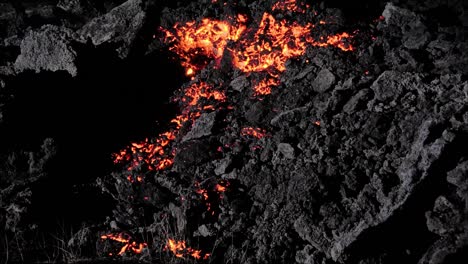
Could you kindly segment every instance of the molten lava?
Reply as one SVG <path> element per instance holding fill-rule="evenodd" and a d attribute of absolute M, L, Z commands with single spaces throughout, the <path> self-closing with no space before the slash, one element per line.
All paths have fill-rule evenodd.
<path fill-rule="evenodd" d="M 182 114 L 170 121 L 175 124 L 175 128 L 160 134 L 157 138 L 152 140 L 146 139 L 145 141 L 137 143 L 132 143 L 129 147 L 114 154 L 114 163 L 128 162 L 127 171 L 131 172 L 139 168 L 149 170 L 164 170 L 172 165 L 175 153 L 169 150 L 169 146 L 176 138 L 180 130 L 187 121 L 193 122 L 200 116 L 203 110 L 214 109 L 214 105 L 201 105 L 199 100 L 204 99 L 208 100 L 211 99 L 218 102 L 224 102 L 226 99 L 224 92 L 216 90 L 211 86 L 203 82 L 199 83 L 194 83 L 183 90 L 183 95 L 175 100 L 182 104 Z M 127 176 L 129 181 L 134 182 L 133 177 Z"/>
<path fill-rule="evenodd" d="M 118 233 L 120 234 L 112 234 L 102 235 L 101 238 L 103 240 L 111 240 L 124 244 L 119 251 L 118 255 L 122 255 L 127 252 L 132 252 L 136 254 L 141 254 L 146 246 L 147 248 L 147 243 L 138 243 L 135 241 L 131 241 L 131 237 L 123 233 Z"/>
<path fill-rule="evenodd" d="M 272 10 L 273 11 L 279 10 L 282 11 L 288 11 L 292 12 L 305 13 L 307 8 L 309 8 L 309 6 L 302 3 L 300 5 L 295 1 L 297 0 L 280 0 L 273 5 Z"/>
<path fill-rule="evenodd" d="M 173 239 L 168 239 L 167 243 L 164 249 L 167 250 L 171 251 L 176 257 L 180 258 L 184 258 L 190 256 L 196 259 L 201 259 L 205 260 L 209 258 L 210 254 L 208 253 L 204 254 L 203 255 L 201 250 L 196 250 L 192 248 L 186 246 L 186 242 L 184 241 L 177 241 Z"/>
<path fill-rule="evenodd" d="M 200 56 L 209 59 L 221 60 L 226 49 L 231 52 L 233 66 L 246 73 L 257 72 L 266 72 L 269 77 L 259 82 L 254 88 L 254 95 L 266 95 L 271 92 L 271 88 L 279 84 L 279 75 L 286 70 L 285 64 L 289 59 L 303 55 L 310 46 L 324 47 L 333 46 L 345 51 L 352 51 L 353 47 L 346 41 L 352 37 L 349 33 L 342 33 L 314 39 L 311 34 L 316 26 L 312 23 L 301 24 L 296 21 L 289 21 L 285 19 L 277 20 L 271 13 L 264 13 L 255 30 L 247 29 L 245 25 L 248 18 L 244 15 L 238 15 L 235 22 L 203 19 L 201 23 L 188 22 L 183 25 L 177 24 L 170 30 L 162 30 L 165 34 L 165 41 L 174 45 L 170 49 L 180 56 L 182 65 L 186 70 L 187 74 L 192 74 L 195 70 L 199 70 L 207 65 L 208 61 L 197 62 Z M 309 6 L 303 4 L 299 5 L 295 0 L 282 0 L 273 5 L 272 10 L 286 11 L 304 13 Z M 236 42 L 229 47 L 227 45 L 229 41 Z M 325 20 L 318 23 L 326 24 Z"/>
<path fill-rule="evenodd" d="M 245 30 L 245 26 L 241 24 L 246 22 L 246 16 L 239 15 L 236 23 L 225 21 L 214 20 L 206 18 L 199 23 L 195 22 L 188 22 L 183 25 L 179 24 L 174 25 L 173 30 L 169 30 L 161 29 L 165 34 L 165 41 L 174 44 L 170 49 L 176 53 L 180 59 L 183 67 L 186 68 L 186 75 L 189 76 L 200 70 L 208 64 L 209 60 L 214 59 L 218 61 L 222 58 L 226 47 L 229 41 L 236 41 Z"/>
<path fill-rule="evenodd" d="M 258 139 L 262 139 L 263 138 L 267 135 L 265 130 L 260 128 L 248 127 L 246 127 L 241 130 L 241 135 L 244 136 L 250 136 Z"/>

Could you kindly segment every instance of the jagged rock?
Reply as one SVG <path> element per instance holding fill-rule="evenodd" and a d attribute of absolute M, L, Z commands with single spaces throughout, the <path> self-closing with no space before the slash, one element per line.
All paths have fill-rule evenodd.
<path fill-rule="evenodd" d="M 382 73 L 372 85 L 371 88 L 375 94 L 375 98 L 380 101 L 390 101 L 394 100 L 401 94 L 403 90 L 406 85 L 407 76 L 403 74 L 393 71 L 386 71 Z"/>
<path fill-rule="evenodd" d="M 294 149 L 290 144 L 286 143 L 282 143 L 278 144 L 278 152 L 281 153 L 284 158 L 289 159 L 294 159 L 295 155 L 294 153 Z"/>
<path fill-rule="evenodd" d="M 242 92 L 245 88 L 249 87 L 250 83 L 246 76 L 242 75 L 243 76 L 240 76 L 231 81 L 230 86 L 233 89 L 239 92 Z"/>
<path fill-rule="evenodd" d="M 224 174 L 228 172 L 228 168 L 231 166 L 232 162 L 232 158 L 231 157 L 227 157 L 217 162 L 217 165 L 214 171 L 217 176 Z"/>
<path fill-rule="evenodd" d="M 143 9 L 142 4 L 142 0 L 130 0 L 116 7 L 106 14 L 92 20 L 80 29 L 78 32 L 81 41 L 86 42 L 89 38 L 95 46 L 105 43 L 118 43 L 121 45 L 117 50 L 120 58 L 124 58 L 128 55 L 138 33 L 144 23 L 146 17 L 146 13 Z"/>
<path fill-rule="evenodd" d="M 207 113 L 203 114 L 198 118 L 194 124 L 192 129 L 186 134 L 182 140 L 182 142 L 184 142 L 190 140 L 197 139 L 211 135 L 214 124 L 215 124 L 217 112 L 212 112 L 211 113 Z"/>
<path fill-rule="evenodd" d="M 433 210 L 426 213 L 427 225 L 429 230 L 432 232 L 442 236 L 447 233 L 452 232 L 459 227 L 461 218 L 460 214 L 456 210 L 454 205 L 447 200 L 444 196 L 441 196 L 436 199 Z"/>
<path fill-rule="evenodd" d="M 327 69 L 322 69 L 318 74 L 314 81 L 312 85 L 313 85 L 314 91 L 319 92 L 317 93 L 322 93 L 330 89 L 335 82 L 335 77 L 332 72 L 331 72 Z"/>
<path fill-rule="evenodd" d="M 30 30 L 22 41 L 21 44 L 21 53 L 16 60 L 14 64 L 15 71 L 21 72 L 27 70 L 32 70 L 39 72 L 44 70 L 49 71 L 66 71 L 73 76 L 77 76 L 77 68 L 75 64 L 75 60 L 77 55 L 70 44 L 73 37 L 73 32 L 70 30 L 65 28 L 52 25 L 46 25 L 37 30 Z"/>
<path fill-rule="evenodd" d="M 193 166 L 209 160 L 212 155 L 210 151 L 210 147 L 207 143 L 202 140 L 195 140 L 191 141 L 187 141 L 182 144 L 175 158 L 174 162 L 182 169 L 188 166 Z"/>
<path fill-rule="evenodd" d="M 464 195 L 468 190 L 468 160 L 457 165 L 457 167 L 455 168 L 447 174 L 447 181 L 452 184 L 458 187 L 458 191 L 457 192 L 460 197 L 464 197 Z"/>
<path fill-rule="evenodd" d="M 406 48 L 411 49 L 419 49 L 427 44 L 430 39 L 430 35 L 427 30 L 426 26 L 422 23 L 421 18 L 415 14 L 415 13 L 405 9 L 397 7 L 391 3 L 388 3 L 383 11 L 382 15 L 385 19 L 386 24 L 395 26 L 400 27 L 403 35 L 403 44 Z"/>
<path fill-rule="evenodd" d="M 369 93 L 369 90 L 367 89 L 362 89 L 364 90 L 360 90 L 359 92 L 349 99 L 349 100 L 343 107 L 343 111 L 347 113 L 353 113 L 361 102 L 364 102 L 366 97 Z"/>
<path fill-rule="evenodd" d="M 66 12 L 70 13 L 77 16 L 81 16 L 85 18 L 88 18 L 93 17 L 97 14 L 97 10 L 90 4 L 88 0 L 61 0 L 57 3 L 57 7 L 61 9 Z"/>
<path fill-rule="evenodd" d="M 270 123 L 272 126 L 279 127 L 287 127 L 295 118 L 299 118 L 300 113 L 303 113 L 307 111 L 307 110 L 310 106 L 310 104 L 307 105 L 303 107 L 301 107 L 289 110 L 279 113 L 278 115 L 271 119 Z"/>
<path fill-rule="evenodd" d="M 213 235 L 213 234 L 212 230 L 208 227 L 206 226 L 208 225 L 202 225 L 200 226 L 199 226 L 197 231 L 197 235 L 199 235 L 203 237 L 208 237 Z"/>

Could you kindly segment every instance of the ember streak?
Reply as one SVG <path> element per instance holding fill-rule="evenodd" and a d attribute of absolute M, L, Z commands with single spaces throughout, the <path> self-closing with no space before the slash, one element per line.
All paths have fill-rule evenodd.
<path fill-rule="evenodd" d="M 210 254 L 208 253 L 202 254 L 202 250 L 196 250 L 192 248 L 186 246 L 186 242 L 184 241 L 179 241 L 172 239 L 168 239 L 167 243 L 164 249 L 167 250 L 171 251 L 176 257 L 181 258 L 192 257 L 196 259 L 201 259 L 205 260 L 209 258 Z"/>
<path fill-rule="evenodd" d="M 262 139 L 263 138 L 267 135 L 265 130 L 260 128 L 248 127 L 246 127 L 241 130 L 241 135 L 244 136 L 250 136 L 258 139 Z"/>
<path fill-rule="evenodd" d="M 124 233 L 120 233 L 118 234 L 112 234 L 102 235 L 101 238 L 103 240 L 110 240 L 118 242 L 122 244 L 124 244 L 121 248 L 118 253 L 120 256 L 127 252 L 132 252 L 136 254 L 140 254 L 144 251 L 142 250 L 147 247 L 147 243 L 137 243 L 136 241 L 132 241 L 130 236 Z M 112 253 L 108 254 L 112 256 Z"/>

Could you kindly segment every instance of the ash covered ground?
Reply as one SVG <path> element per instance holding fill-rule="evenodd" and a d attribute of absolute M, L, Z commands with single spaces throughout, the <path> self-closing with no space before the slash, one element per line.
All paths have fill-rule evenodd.
<path fill-rule="evenodd" d="M 294 0 L 242 1 L 201 0 L 197 1 L 119 1 L 53 0 L 49 1 L 0 1 L 0 262 L 60 262 L 247 263 L 462 263 L 468 258 L 468 150 L 467 13 L 464 1 L 359 1 L 343 4 L 336 1 L 319 2 Z"/>

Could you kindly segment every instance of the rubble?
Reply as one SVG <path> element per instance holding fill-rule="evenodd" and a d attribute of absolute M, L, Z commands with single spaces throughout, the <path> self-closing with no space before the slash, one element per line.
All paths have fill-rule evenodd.
<path fill-rule="evenodd" d="M 468 246 L 467 214 L 468 130 L 468 88 L 466 65 L 466 34 L 459 16 L 448 22 L 432 13 L 444 1 L 427 1 L 419 6 L 414 2 L 378 2 L 382 9 L 369 11 L 374 17 L 369 21 L 364 14 L 356 24 L 347 24 L 345 10 L 299 0 L 259 1 L 200 1 L 152 4 L 167 7 L 150 11 L 146 1 L 132 0 L 121 3 L 113 2 L 107 13 L 97 16 L 106 9 L 84 1 L 61 0 L 56 7 L 88 22 L 75 32 L 65 26 L 49 25 L 29 29 L 25 36 L 10 39 L 11 46 L 21 38 L 21 53 L 14 64 L 15 71 L 67 71 L 78 78 L 80 54 L 74 50 L 75 45 L 90 45 L 116 51 L 124 63 L 135 49 L 143 49 L 145 56 L 162 51 L 153 47 L 163 47 L 183 65 L 194 67 L 179 70 L 187 82 L 169 100 L 181 108 L 158 124 L 158 133 L 148 139 L 129 143 L 129 152 L 118 152 L 114 172 L 99 177 L 96 184 L 107 198 L 113 199 L 113 210 L 106 220 L 84 227 L 67 241 L 74 248 L 101 245 L 93 256 L 150 262 L 275 263 L 444 263 L 461 255 Z M 2 188 L 0 223 L 7 226 L 9 234 L 17 229 L 25 230 L 20 224 L 29 207 L 32 194 L 26 182 L 16 191 L 13 181 L 0 179 Z M 8 179 L 21 176 L 18 182 L 43 175 L 48 154 L 42 159 L 32 154 L 25 172 L 9 174 Z M 173 30 L 198 29 L 190 33 L 178 32 L 188 44 L 196 33 L 198 46 L 184 49 L 184 61 L 179 61 L 173 47 L 176 37 L 165 43 Z M 149 42 L 145 25 L 155 13 L 161 16 L 150 37 L 153 41 L 150 52 L 134 43 Z M 279 46 L 287 29 L 273 31 L 287 26 L 295 28 L 290 32 L 308 40 Z M 146 113 L 123 106 L 117 111 L 133 111 L 138 115 Z M 122 120 L 124 125 L 137 126 L 132 120 Z M 268 84 L 264 90 L 254 90 L 261 83 Z M 157 166 L 145 166 L 155 161 L 165 161 Z M 0 18 L 12 16 L 13 12 L 5 12 Z M 157 89 L 164 80 L 154 80 Z M 453 9 L 459 5 L 453 2 L 448 9 Z M 217 46 L 209 38 L 215 35 Z M 88 9 L 97 10 L 85 16 Z"/>

